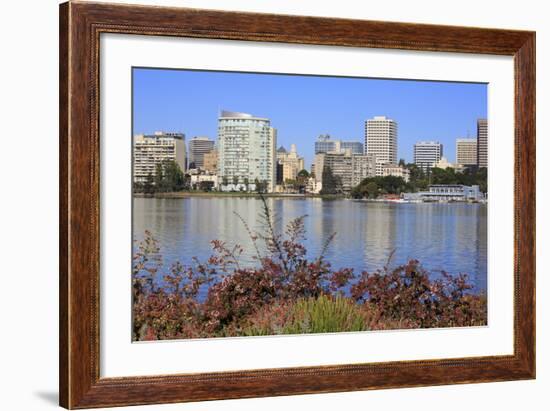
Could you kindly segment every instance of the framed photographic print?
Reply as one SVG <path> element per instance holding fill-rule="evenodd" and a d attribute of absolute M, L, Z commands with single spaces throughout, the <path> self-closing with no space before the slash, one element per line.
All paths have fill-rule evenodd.
<path fill-rule="evenodd" d="M 60 404 L 68 409 L 525 379 L 535 378 L 535 37 L 534 32 L 139 6 L 68 2 L 60 7 Z"/>

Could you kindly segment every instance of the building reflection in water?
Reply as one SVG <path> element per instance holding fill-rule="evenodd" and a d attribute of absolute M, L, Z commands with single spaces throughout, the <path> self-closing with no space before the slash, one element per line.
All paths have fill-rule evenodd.
<path fill-rule="evenodd" d="M 393 204 L 343 200 L 268 198 L 268 204 L 274 213 L 275 230 L 282 233 L 289 221 L 302 215 L 308 216 L 305 220 L 306 236 L 305 245 L 311 258 L 318 257 L 326 240 L 332 233 L 337 233 L 324 257 L 336 268 L 350 267 L 359 272 L 366 270 L 371 272 L 384 266 L 393 250 L 392 266 L 404 263 L 409 259 L 417 259 L 430 271 L 437 275 L 437 271 L 444 270 L 452 274 L 468 273 L 478 290 L 485 290 L 487 282 L 487 209 L 484 204 Z M 165 265 L 178 261 L 184 264 L 191 264 L 193 256 L 204 262 L 212 253 L 211 240 L 218 239 L 232 246 L 239 243 L 244 249 L 241 264 L 247 266 L 258 264 L 254 258 L 255 250 L 246 229 L 235 213 L 239 214 L 252 230 L 261 230 L 262 203 L 259 199 L 239 197 L 192 197 L 179 199 L 134 198 L 133 219 L 134 239 L 141 240 L 145 230 L 150 230 L 155 238 L 159 240 Z M 266 248 L 260 243 L 261 252 Z"/>

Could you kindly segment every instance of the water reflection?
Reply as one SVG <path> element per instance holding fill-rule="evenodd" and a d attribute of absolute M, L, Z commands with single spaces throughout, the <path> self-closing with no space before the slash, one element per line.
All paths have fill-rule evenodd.
<path fill-rule="evenodd" d="M 397 204 L 371 203 L 348 200 L 297 199 L 268 198 L 268 204 L 276 216 L 275 227 L 280 233 L 290 220 L 302 215 L 308 215 L 305 221 L 306 237 L 305 244 L 310 257 L 318 257 L 327 238 L 335 232 L 336 236 L 327 251 L 326 258 L 335 268 L 350 267 L 359 272 L 363 270 L 372 271 L 384 266 L 393 250 L 392 265 L 400 264 L 411 258 L 417 259 L 435 276 L 440 269 L 453 273 L 468 273 L 478 291 L 486 290 L 487 254 L 487 207 L 481 204 Z M 205 198 L 193 197 L 181 199 L 134 198 L 134 238 L 140 241 L 146 228 L 159 240 L 165 264 L 170 264 L 177 260 L 185 264 L 190 262 L 193 256 L 205 261 L 211 254 L 211 239 L 224 240 L 228 245 L 239 244 L 244 247 L 243 264 L 255 265 L 253 244 L 236 213 L 241 216 L 252 229 L 261 230 L 259 216 L 263 206 L 259 199 L 230 197 Z"/>

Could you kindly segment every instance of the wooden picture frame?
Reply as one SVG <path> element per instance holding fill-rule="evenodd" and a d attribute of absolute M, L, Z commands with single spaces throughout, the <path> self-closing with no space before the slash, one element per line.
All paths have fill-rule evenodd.
<path fill-rule="evenodd" d="M 60 5 L 60 351 L 60 405 L 69 409 L 300 394 L 528 379 L 535 378 L 535 32 L 276 15 L 198 10 L 194 9 L 68 2 Z M 101 33 L 123 33 L 127 34 L 240 40 L 446 52 L 476 53 L 513 56 L 515 68 L 515 143 L 514 334 L 514 355 L 502 356 L 308 367 L 169 375 L 148 377 L 100 378 L 99 365 L 99 209 L 99 53 Z"/>

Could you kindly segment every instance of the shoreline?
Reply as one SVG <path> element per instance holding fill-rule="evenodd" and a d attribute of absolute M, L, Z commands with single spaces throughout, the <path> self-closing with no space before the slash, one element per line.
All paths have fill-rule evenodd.
<path fill-rule="evenodd" d="M 177 199 L 197 197 L 204 198 L 259 198 L 263 197 L 267 198 L 302 199 L 344 200 L 349 200 L 361 202 L 395 204 L 483 204 L 487 205 L 487 201 L 407 201 L 383 199 L 357 199 L 344 195 L 331 195 L 309 194 L 273 193 L 265 193 L 261 195 L 257 193 L 237 192 L 202 192 L 183 191 L 179 192 L 169 192 L 149 194 L 141 193 L 133 193 L 133 198 L 149 198 L 172 199 Z"/>
<path fill-rule="evenodd" d="M 326 199 L 348 199 L 349 197 L 342 195 L 331 195 L 309 194 L 272 193 L 266 193 L 262 194 L 242 192 L 202 192 L 183 191 L 179 192 L 170 192 L 149 194 L 139 193 L 133 193 L 133 198 L 168 198 L 172 199 L 194 197 L 224 197 L 247 198 L 261 198 L 262 196 L 265 198 L 276 198 L 299 199 L 317 198 Z"/>

